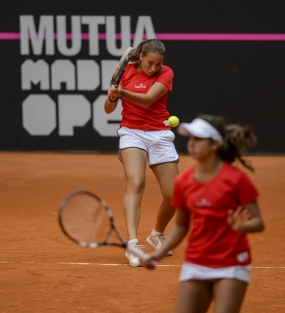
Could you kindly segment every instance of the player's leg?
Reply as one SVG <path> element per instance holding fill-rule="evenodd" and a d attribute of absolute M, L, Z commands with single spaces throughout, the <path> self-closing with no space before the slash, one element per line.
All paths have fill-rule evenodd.
<path fill-rule="evenodd" d="M 174 313 L 205 313 L 209 307 L 212 297 L 212 286 L 210 282 L 204 281 L 192 280 L 180 282 L 178 289 L 177 295 L 176 299 Z"/>
<path fill-rule="evenodd" d="M 234 279 L 221 279 L 214 282 L 213 290 L 214 294 L 215 303 L 214 308 L 214 313 L 226 313 L 230 312 L 233 313 L 239 313 L 245 294 L 248 283 L 242 281 Z"/>
<path fill-rule="evenodd" d="M 163 199 L 161 203 L 157 214 L 156 223 L 154 228 L 146 239 L 149 244 L 157 250 L 161 248 L 162 245 L 166 239 L 164 231 L 169 222 L 175 214 L 175 208 L 171 204 L 172 193 L 173 187 L 173 183 L 175 178 L 178 173 L 177 162 L 160 164 L 151 167 L 156 177 L 160 187 Z M 173 251 L 169 251 L 166 256 L 171 256 Z"/>
<path fill-rule="evenodd" d="M 165 239 L 164 231 L 169 222 L 173 217 L 175 213 L 175 209 L 171 204 L 174 180 L 178 172 L 178 168 L 177 163 L 179 158 L 173 142 L 175 136 L 173 132 L 166 130 L 167 131 L 154 132 L 152 133 L 149 148 L 149 153 L 148 157 L 150 166 L 159 184 L 162 196 L 162 200 L 158 212 L 155 226 L 151 233 L 147 238 L 147 242 L 157 250 L 161 247 Z M 170 250 L 167 255 L 173 255 Z"/>
<path fill-rule="evenodd" d="M 163 233 L 170 220 L 171 220 L 175 213 L 175 208 L 171 204 L 174 180 L 178 173 L 178 167 L 176 161 L 171 163 L 167 163 L 155 165 L 151 167 L 152 170 L 159 184 L 161 192 L 163 198 L 158 211 L 155 227 L 155 231 Z"/>
<path fill-rule="evenodd" d="M 128 148 L 120 151 L 120 155 L 123 163 L 126 181 L 126 191 L 123 202 L 124 208 L 125 220 L 129 238 L 129 240 L 136 239 L 137 237 L 137 231 L 140 218 L 141 202 L 145 186 L 145 171 L 147 159 L 147 153 L 143 150 L 135 148 Z"/>
<path fill-rule="evenodd" d="M 143 150 L 136 148 L 128 148 L 120 151 L 121 160 L 122 160 L 124 168 L 126 180 L 126 191 L 123 202 L 124 208 L 125 220 L 129 239 L 128 244 L 133 246 L 137 251 L 139 253 L 143 254 L 143 251 L 141 250 L 141 246 L 137 238 L 137 232 L 140 218 L 141 208 L 141 201 L 145 186 L 145 172 L 147 157 L 147 153 Z M 128 258 L 130 266 L 140 266 L 140 260 L 138 257 L 127 251 L 125 256 Z"/>

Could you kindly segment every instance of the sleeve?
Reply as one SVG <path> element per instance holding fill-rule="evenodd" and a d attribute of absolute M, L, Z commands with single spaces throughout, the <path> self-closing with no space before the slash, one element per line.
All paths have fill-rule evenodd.
<path fill-rule="evenodd" d="M 174 182 L 174 186 L 172 198 L 172 205 L 181 209 L 186 209 L 185 199 L 183 199 L 183 193 L 184 195 L 180 181 L 180 176 L 178 175 L 175 180 Z"/>
<path fill-rule="evenodd" d="M 167 66 L 163 66 L 163 70 L 162 71 L 157 77 L 156 82 L 160 82 L 161 83 L 167 87 L 169 91 L 172 91 L 173 79 L 174 75 L 172 70 L 171 68 Z"/>
<path fill-rule="evenodd" d="M 256 199 L 259 195 L 259 193 L 253 184 L 248 176 L 244 173 L 242 173 L 239 181 L 238 188 L 238 195 L 241 205 L 244 205 L 251 202 Z"/>

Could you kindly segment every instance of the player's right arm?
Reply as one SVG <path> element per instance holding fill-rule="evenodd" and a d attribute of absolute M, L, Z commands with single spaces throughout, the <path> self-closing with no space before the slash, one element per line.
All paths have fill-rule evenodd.
<path fill-rule="evenodd" d="M 169 251 L 176 247 L 183 239 L 186 235 L 189 229 L 190 221 L 190 212 L 187 210 L 183 210 L 178 208 L 176 211 L 176 220 L 166 240 L 163 245 L 158 251 L 151 253 L 147 254 L 147 256 L 146 260 L 142 261 L 142 265 L 150 269 L 154 268 L 153 264 L 158 261 L 159 261 L 164 257 L 165 257 L 168 252 Z"/>

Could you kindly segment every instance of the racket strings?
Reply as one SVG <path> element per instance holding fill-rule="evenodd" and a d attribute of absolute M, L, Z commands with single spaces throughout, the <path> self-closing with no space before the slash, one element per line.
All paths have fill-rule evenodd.
<path fill-rule="evenodd" d="M 109 237 L 111 232 L 110 227 L 110 221 L 108 215 L 104 206 L 96 199 L 88 195 L 81 194 L 76 196 L 69 199 L 66 204 L 62 213 L 62 222 L 63 226 L 66 231 L 70 236 L 78 241 L 82 242 L 91 243 L 98 243 L 104 241 Z"/>

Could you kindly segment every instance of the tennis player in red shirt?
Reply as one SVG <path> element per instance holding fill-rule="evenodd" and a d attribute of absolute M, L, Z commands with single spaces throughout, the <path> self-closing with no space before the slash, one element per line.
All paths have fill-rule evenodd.
<path fill-rule="evenodd" d="M 142 262 L 146 267 L 153 268 L 153 261 L 160 261 L 168 251 L 178 245 L 186 235 L 191 225 L 191 229 L 179 279 L 180 283 L 176 300 L 175 313 L 205 313 L 214 298 L 214 312 L 225 313 L 239 313 L 247 286 L 250 281 L 251 263 L 250 247 L 247 238 L 247 233 L 260 232 L 265 228 L 257 200 L 258 192 L 245 172 L 232 164 L 237 160 L 247 169 L 253 170 L 252 166 L 243 158 L 242 154 L 246 148 L 254 147 L 256 140 L 253 130 L 249 126 L 231 125 L 226 126 L 221 117 L 206 115 L 201 115 L 190 123 L 181 123 L 177 131 L 180 135 L 189 137 L 187 148 L 190 155 L 197 161 L 195 165 L 177 176 L 175 180 L 172 204 L 178 208 L 176 215 L 176 221 L 161 249 L 148 255 L 150 262 Z"/>
<path fill-rule="evenodd" d="M 128 244 L 132 245 L 140 254 L 144 254 L 137 235 L 141 209 L 141 201 L 145 187 L 146 165 L 148 163 L 158 182 L 163 199 L 158 211 L 155 226 L 146 240 L 155 250 L 159 250 L 166 238 L 164 232 L 167 225 L 174 215 L 176 209 L 171 205 L 171 201 L 174 179 L 178 173 L 178 162 L 179 158 L 173 142 L 175 137 L 168 123 L 169 113 L 167 109 L 167 100 L 169 92 L 172 91 L 173 77 L 173 72 L 171 68 L 163 64 L 165 53 L 165 45 L 157 39 L 150 39 L 141 42 L 132 52 L 130 59 L 131 63 L 126 68 L 119 86 L 110 86 L 104 107 L 107 115 L 115 110 L 119 99 L 122 99 L 122 121 L 118 130 L 119 142 L 119 158 L 123 164 L 126 181 L 126 191 L 123 202 L 125 217 L 129 240 Z M 131 253 L 125 252 L 131 266 L 140 266 L 140 259 Z M 172 255 L 172 251 L 168 251 L 167 255 Z"/>

